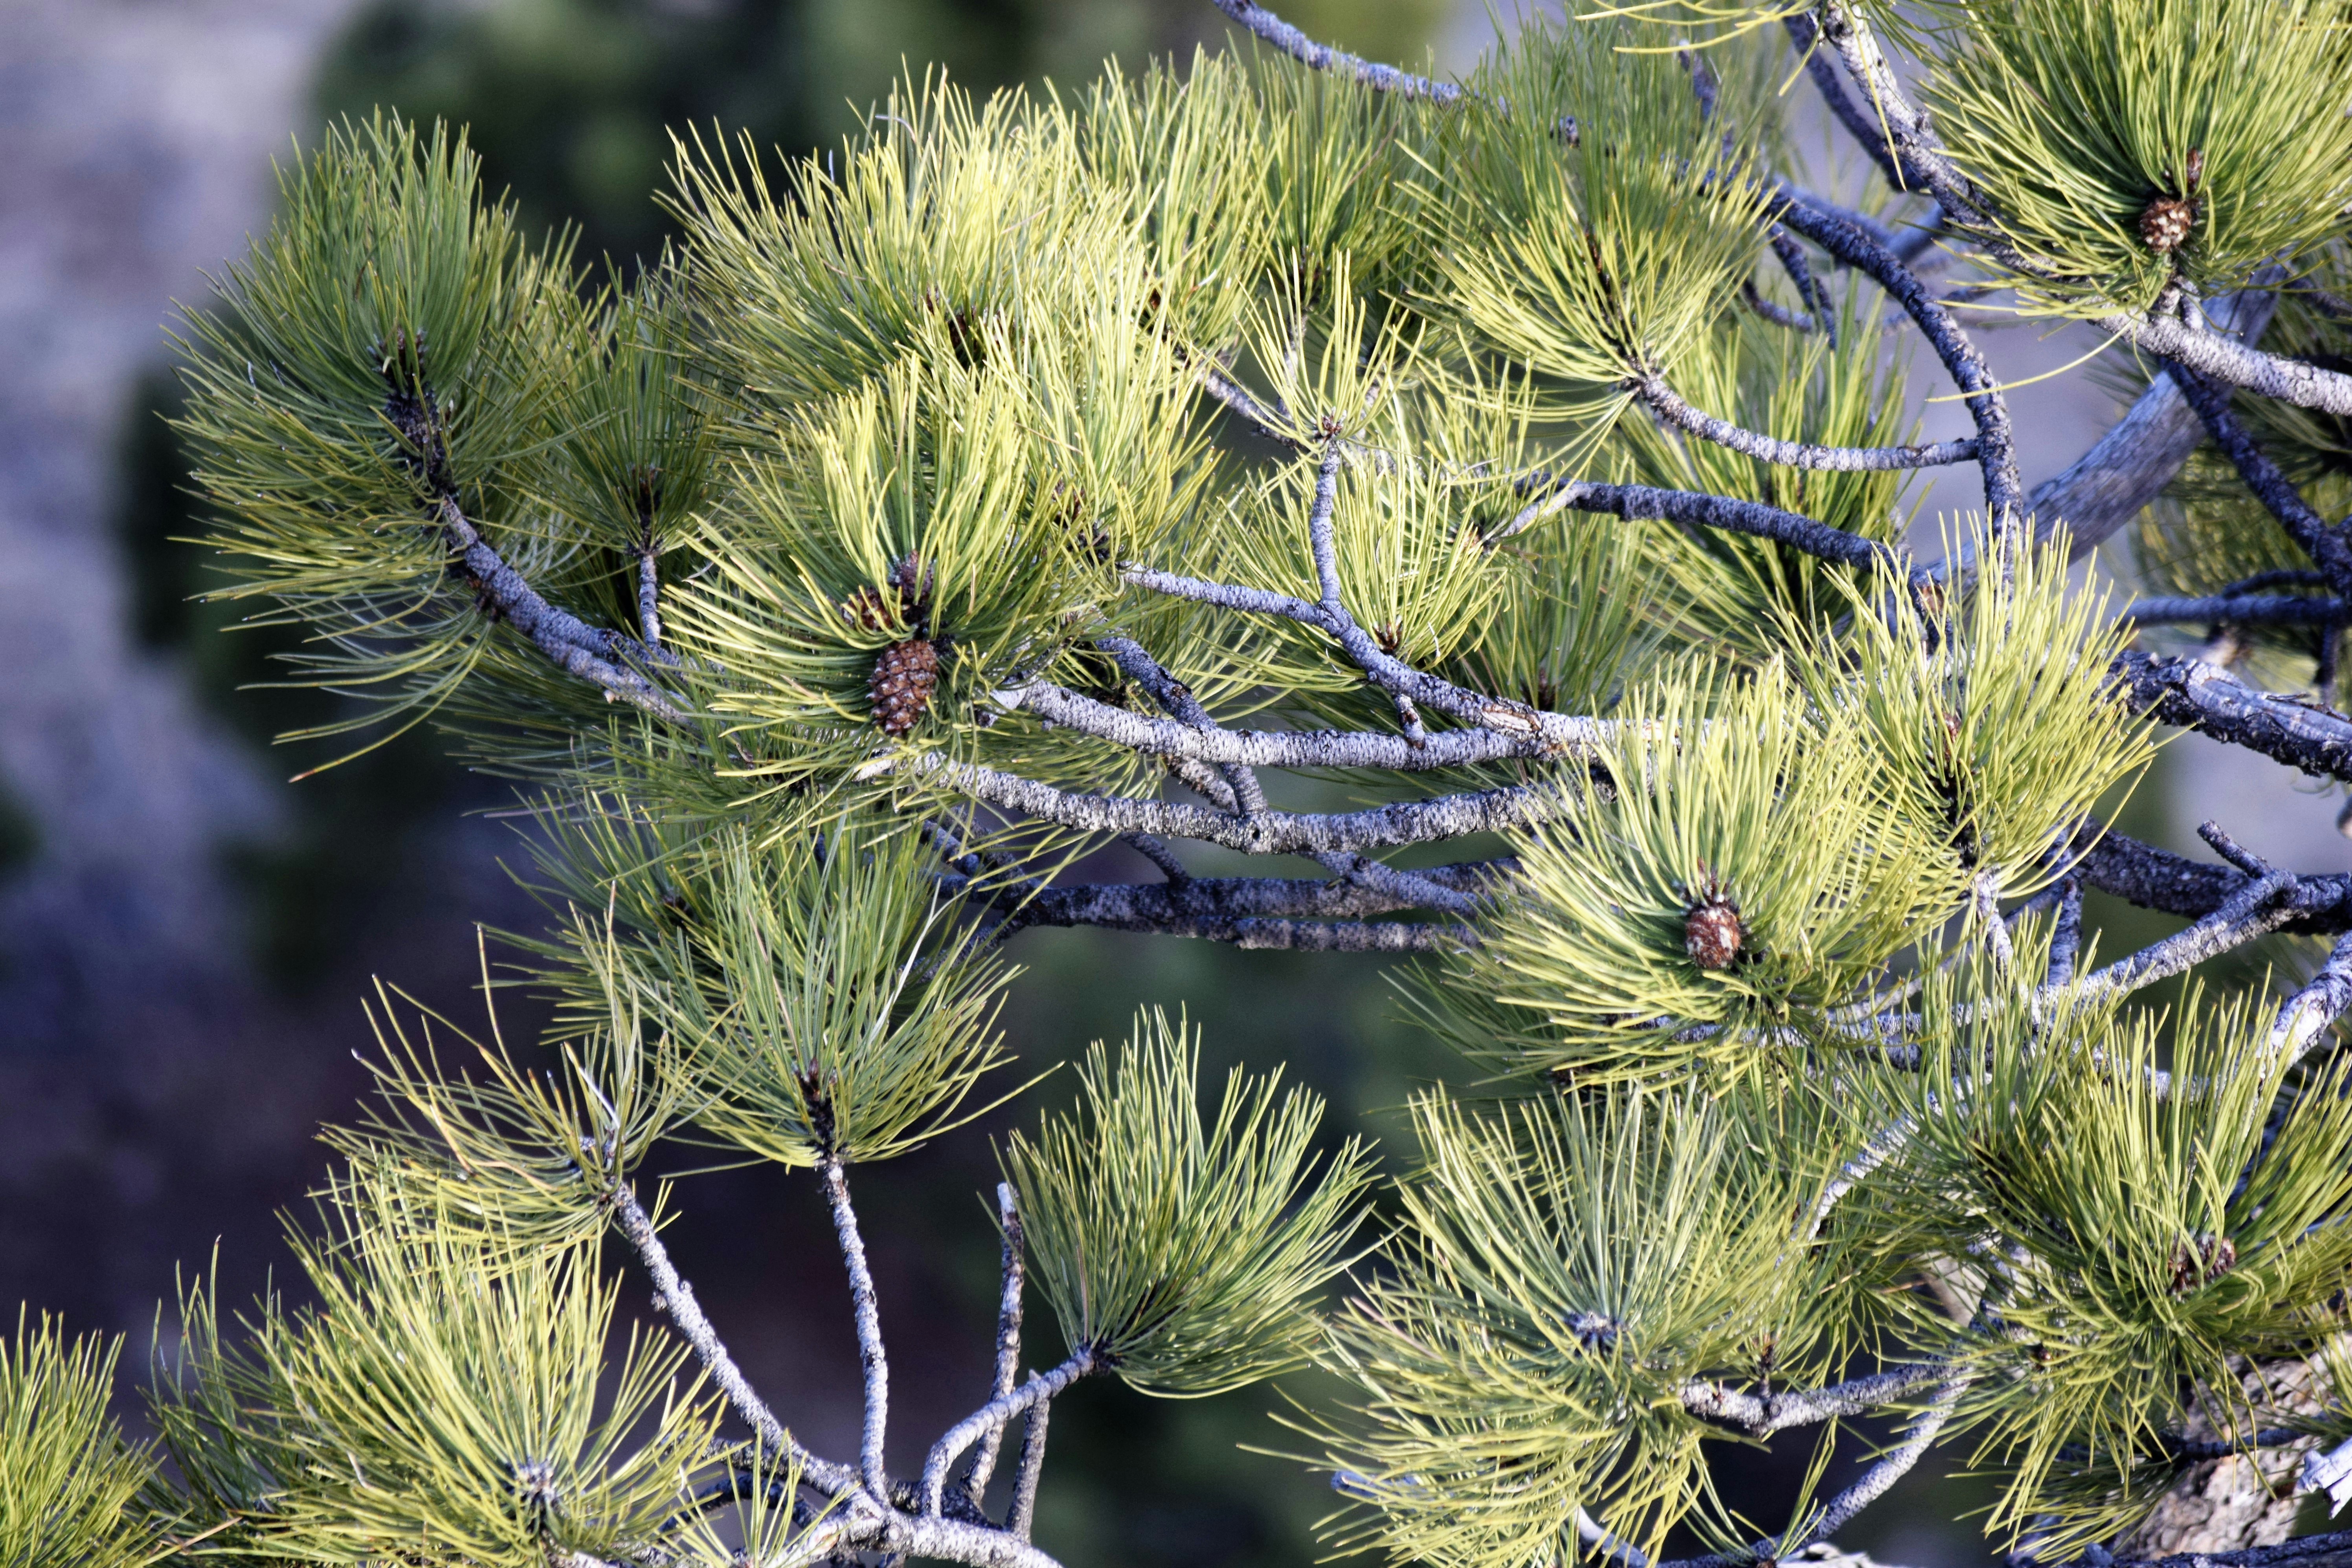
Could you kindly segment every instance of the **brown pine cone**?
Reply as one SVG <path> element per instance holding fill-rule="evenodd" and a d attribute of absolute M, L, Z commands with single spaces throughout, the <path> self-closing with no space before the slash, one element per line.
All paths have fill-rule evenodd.
<path fill-rule="evenodd" d="M 939 657 L 934 643 L 918 636 L 890 645 L 878 653 L 868 683 L 874 722 L 893 737 L 905 736 L 924 713 L 938 682 Z"/>
<path fill-rule="evenodd" d="M 1718 894 L 1704 900 L 1687 911 L 1685 925 L 1685 950 L 1697 967 L 1705 970 L 1721 970 L 1730 967 L 1740 951 L 1745 933 L 1737 907 Z"/>
<path fill-rule="evenodd" d="M 2197 214 L 2192 202 L 2165 194 L 2151 200 L 2140 214 L 2137 223 L 2139 235 L 2148 248 L 2161 255 L 2171 253 L 2186 241 Z"/>

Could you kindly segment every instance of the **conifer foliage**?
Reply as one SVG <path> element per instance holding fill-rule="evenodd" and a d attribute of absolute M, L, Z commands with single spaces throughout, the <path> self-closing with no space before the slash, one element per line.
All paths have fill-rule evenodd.
<path fill-rule="evenodd" d="M 2352 779 L 2336 655 L 2351 611 L 2345 0 L 2017 0 L 1975 5 L 1641 3 L 1524 27 L 1459 83 L 1352 58 L 1246 0 L 1217 0 L 1259 49 L 979 103 L 940 78 L 910 78 L 845 147 L 792 160 L 705 131 L 676 146 L 677 249 L 609 280 L 519 230 L 453 128 L 348 122 L 285 170 L 282 216 L 180 331 L 227 595 L 313 633 L 294 674 L 357 697 L 362 728 L 430 723 L 526 792 L 551 923 L 512 959 L 556 1004 L 547 1040 L 463 1042 L 382 995 L 370 1104 L 330 1137 L 341 1165 L 292 1233 L 288 1290 L 241 1307 L 185 1289 L 158 1336 L 142 1445 L 107 1413 L 113 1350 L 24 1318 L 0 1352 L 0 1558 L 13 1563 L 794 1564 L 859 1558 L 1055 1568 L 1032 1534 L 1050 1405 L 1092 1376 L 1186 1396 L 1319 1365 L 1328 1399 L 1293 1408 L 1291 1446 L 1332 1478 L 1334 1547 L 1454 1568 L 1770 1564 L 1826 1544 L 1932 1448 L 1978 1478 L 2000 1547 L 2104 1565 L 2179 1477 L 2226 1455 L 2299 1450 L 2315 1485 L 2352 1471 L 2345 1288 L 2352 1249 L 2352 1104 L 2336 1023 L 2352 998 L 2352 876 L 2268 864 L 2212 823 L 2194 862 L 2106 828 L 2165 726 L 2196 728 L 2333 785 Z M 1076 1110 L 1003 1134 L 999 1349 L 969 1416 L 893 1474 L 888 1343 L 851 1176 L 1003 1106 L 1004 942 L 1033 925 L 1407 956 L 1407 1005 L 1466 1052 L 1466 1076 L 1412 1103 L 1396 1149 L 1318 1145 L 1318 1101 L 1244 1073 L 1202 1103 L 1197 1033 L 1159 1014 L 1084 1060 Z M 866 1416 L 855 1456 L 813 1453 L 749 1381 L 666 1244 L 657 1150 L 681 1142 L 786 1168 L 834 1222 L 854 1301 Z M 2005 400 L 1971 334 L 1986 304 L 2096 320 L 2147 372 L 2131 414 L 2073 470 L 2028 492 Z M 1778 1437 L 1817 1458 L 1770 1518 L 1741 1517 L 1710 1482 L 1710 1458 Z M 2070 586 L 2069 562 L 2130 525 L 2150 599 Z M 2152 946 L 2105 953 L 2091 890 L 2183 922 Z M 1981 492 L 1918 554 L 1913 482 L 1945 466 Z M 1824 164 L 1788 131 L 1793 91 L 1817 94 L 1850 140 Z M 1959 399 L 1970 434 L 1920 440 L 1913 378 Z M 1067 1354 L 1025 1372 L 1024 1289 L 1034 1282 Z M 663 1327 L 614 1329 L 623 1274 L 649 1280 Z M 1848 1476 L 1833 1439 L 1860 1419 L 1885 1443 Z M 2316 1364 L 2317 1403 L 2272 1394 L 2273 1368 Z M 1147 878 L 1089 883 L 1082 870 L 1122 844 Z M 1198 845 L 1264 858 L 1263 874 L 1211 873 Z"/>

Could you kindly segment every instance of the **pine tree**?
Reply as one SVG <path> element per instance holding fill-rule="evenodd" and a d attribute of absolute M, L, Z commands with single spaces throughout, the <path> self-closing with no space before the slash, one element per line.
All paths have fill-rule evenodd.
<path fill-rule="evenodd" d="M 1832 1538 L 1933 1448 L 1978 1481 L 1996 1545 L 2049 1564 L 2154 1554 L 2151 1511 L 2222 1462 L 2339 1500 L 2352 1490 L 2351 877 L 2278 868 L 2206 825 L 2219 864 L 2179 858 L 2104 824 L 2169 725 L 2352 781 L 2336 664 L 2352 604 L 2352 138 L 2348 0 L 2002 0 L 1987 5 L 1649 0 L 1521 29 L 1459 83 L 1370 64 L 1311 41 L 1250 0 L 1217 0 L 1262 50 L 988 101 L 913 78 L 835 152 L 781 162 L 707 132 L 676 145 L 677 250 L 604 283 L 485 193 L 461 134 L 383 116 L 341 125 L 285 172 L 281 218 L 182 329 L 193 436 L 235 598 L 310 631 L 295 677 L 358 695 L 374 735 L 429 721 L 530 800 L 551 925 L 514 959 L 557 1004 L 542 1046 L 442 1048 L 384 998 L 368 1108 L 331 1136 L 341 1164 L 290 1239 L 302 1289 L 235 1308 L 190 1285 L 159 1339 L 141 1447 L 105 1413 L 111 1351 L 23 1321 L 0 1358 L 0 1555 L 12 1563 L 785 1564 L 866 1558 L 1054 1568 L 1030 1537 L 1051 1406 L 1093 1377 L 1187 1396 L 1321 1365 L 1349 1394 L 1293 1416 L 1291 1445 L 1333 1481 L 1332 1546 L 1447 1568 L 1713 1568 L 1842 1558 Z M 1004 940 L 1041 925 L 1412 956 L 1406 1003 L 1471 1065 L 1412 1103 L 1404 1155 L 1318 1144 L 1315 1096 L 1239 1072 L 1203 1103 L 1198 1033 L 1159 1014 L 1084 1059 L 1078 1103 L 1001 1143 L 1003 1290 L 989 1396 L 903 1477 L 885 1466 L 890 1361 L 849 1175 L 999 1109 Z M 856 1455 L 814 1454 L 748 1381 L 667 1248 L 648 1155 L 677 1139 L 814 1174 L 851 1281 L 866 1408 Z M 2065 474 L 2027 490 L 2007 403 L 1970 332 L 1987 308 L 2091 324 L 2137 352 L 2131 411 Z M 1743 1519 L 1710 1486 L 1710 1458 L 1779 1437 L 1816 1455 L 1780 1516 Z M 2291 1543 L 2268 1504 L 2237 1522 L 2242 1563 L 2336 1561 L 2352 1535 Z M 1911 482 L 1945 465 L 1981 476 L 1981 509 L 1915 529 Z M 1807 76 L 1855 155 L 1810 171 L 1786 124 Z M 2104 955 L 2094 891 L 2187 923 L 2152 946 Z M 2159 598 L 2070 585 L 2069 564 L 2115 538 Z M 1909 343 L 1974 434 L 1916 440 Z M 1896 1433 L 1851 1484 L 1828 1488 L 1832 1441 L 1855 1418 Z M 650 1279 L 666 1331 L 614 1333 L 616 1266 Z M 1073 864 L 1118 841 L 1159 878 L 1087 885 Z M 1321 876 L 1196 870 L 1202 846 L 1320 867 Z M 1051 1308 L 1059 1360 L 1024 1375 L 1027 1294 Z"/>

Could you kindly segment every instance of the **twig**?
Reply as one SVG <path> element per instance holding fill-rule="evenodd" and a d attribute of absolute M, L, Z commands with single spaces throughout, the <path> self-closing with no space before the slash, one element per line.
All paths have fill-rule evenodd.
<path fill-rule="evenodd" d="M 2313 624 L 2325 626 L 2352 620 L 2352 604 L 2342 599 L 2295 595 L 2236 594 L 2201 598 L 2159 597 L 2137 600 L 2125 609 L 2123 617 L 2145 624 L 2224 624 L 2241 626 L 2265 624 Z"/>
<path fill-rule="evenodd" d="M 1683 1406 L 1693 1415 L 1734 1427 L 1752 1437 L 1767 1437 L 1782 1430 L 1857 1414 L 1895 1403 L 1949 1375 L 1950 1368 L 1944 1364 L 1931 1363 L 1896 1368 L 1819 1389 L 1762 1395 L 1743 1392 L 1712 1383 L 1686 1383 L 1682 1391 Z"/>
<path fill-rule="evenodd" d="M 1214 0 L 1219 11 L 1262 40 L 1313 68 L 1346 77 L 1376 90 L 1395 92 L 1402 97 L 1424 99 L 1441 105 L 1452 105 L 1465 97 L 1464 89 L 1367 60 L 1328 45 L 1316 42 L 1253 0 Z"/>
<path fill-rule="evenodd" d="M 1024 1422 L 1023 1441 L 1017 1465 L 1015 1490 L 1007 1517 L 1006 1530 L 1019 1540 L 1026 1542 L 1031 1536 L 1047 1435 L 1050 1401 L 1040 1401 L 1030 1409 Z"/>
<path fill-rule="evenodd" d="M 875 1287 L 839 1155 L 828 1152 L 818 1158 L 817 1171 L 830 1205 L 852 1292 L 854 1315 L 865 1386 L 865 1407 L 859 1466 L 865 1490 L 877 1502 L 887 1504 L 890 1495 L 884 1457 L 888 1405 L 888 1367 L 879 1325 Z"/>
<path fill-rule="evenodd" d="M 2230 408 L 2230 395 L 2210 378 L 2184 369 L 2174 372 L 2187 400 L 2249 486 L 2313 560 L 2339 597 L 2352 597 L 2352 542 L 2308 506 L 2294 485 L 2252 439 Z"/>
<path fill-rule="evenodd" d="M 1672 390 L 1662 378 L 1652 374 L 1633 383 L 1637 396 L 1666 423 L 1691 434 L 1772 465 L 1814 470 L 1846 472 L 1906 470 L 1967 462 L 1977 458 L 1981 443 L 1973 437 L 1930 444 L 1871 447 L 1837 447 L 1790 441 L 1758 433 L 1695 409 Z"/>
<path fill-rule="evenodd" d="M 927 1515 L 939 1513 L 949 1469 L 959 1456 L 992 1428 L 1000 1431 L 1013 1417 L 1052 1398 L 1079 1379 L 1098 1369 L 1101 1364 L 1092 1345 L 1084 1345 L 1062 1364 L 1045 1374 L 1033 1376 L 1017 1388 L 997 1397 L 951 1427 L 935 1443 L 926 1461 L 920 1486 L 920 1509 Z"/>
<path fill-rule="evenodd" d="M 699 1306 L 690 1284 L 678 1274 L 652 1220 L 629 1186 L 616 1187 L 609 1198 L 615 1224 L 639 1257 L 656 1285 L 655 1306 L 677 1325 L 739 1418 L 744 1420 L 768 1452 L 784 1457 L 816 1490 L 833 1496 L 856 1489 L 858 1478 L 845 1467 L 818 1458 L 799 1445 L 750 1385 Z"/>
<path fill-rule="evenodd" d="M 1001 1279 L 1002 1282 L 992 1396 L 998 1398 L 1012 1392 L 1016 1384 L 1023 1322 L 1023 1293 L 1025 1267 L 1024 1235 L 1014 1190 L 1010 1183 L 999 1182 L 996 1192 L 1002 1237 Z M 967 1475 L 964 1489 L 968 1498 L 976 1507 L 982 1500 L 1001 1449 L 1005 1427 L 1001 1423 L 983 1435 Z"/>
<path fill-rule="evenodd" d="M 2295 992 L 2281 1008 L 2265 1041 L 2265 1051 L 2274 1058 L 2296 1061 L 2315 1044 L 2325 1030 L 2352 1007 L 2352 934 L 2340 939 L 2312 980 Z"/>

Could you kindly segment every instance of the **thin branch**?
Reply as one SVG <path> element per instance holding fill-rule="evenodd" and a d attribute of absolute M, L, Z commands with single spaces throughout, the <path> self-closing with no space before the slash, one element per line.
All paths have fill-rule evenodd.
<path fill-rule="evenodd" d="M 1782 1430 L 1862 1413 L 1898 1402 L 1949 1375 L 1950 1368 L 1941 1364 L 1925 1364 L 1897 1368 L 1819 1389 L 1762 1395 L 1743 1392 L 1711 1383 L 1687 1383 L 1681 1391 L 1684 1407 L 1696 1416 L 1731 1426 L 1752 1437 L 1767 1437 Z"/>
<path fill-rule="evenodd" d="M 637 604 L 642 642 L 648 650 L 658 650 L 661 639 L 661 623 L 659 611 L 658 552 L 649 538 L 637 550 L 638 572 Z"/>
<path fill-rule="evenodd" d="M 879 1325 L 875 1287 L 839 1155 L 829 1153 L 820 1156 L 816 1169 L 829 1202 L 852 1292 L 854 1316 L 866 1391 L 859 1468 L 865 1490 L 878 1502 L 887 1503 L 890 1494 L 884 1457 L 888 1405 L 888 1367 Z"/>
<path fill-rule="evenodd" d="M 1460 86 L 1436 81 L 1363 58 L 1314 40 L 1253 0 L 1214 0 L 1219 11 L 1259 38 L 1312 68 L 1348 78 L 1374 89 L 1452 106 L 1465 95 Z"/>
<path fill-rule="evenodd" d="M 1551 791 L 1537 786 L 1508 787 L 1399 802 L 1351 812 L 1319 814 L 1267 811 L 1247 820 L 1181 802 L 1076 793 L 999 770 L 929 753 L 895 759 L 920 779 L 988 806 L 1111 837 L 1141 831 L 1165 838 L 1190 839 L 1254 854 L 1360 852 L 1528 826 L 1550 814 Z"/>
<path fill-rule="evenodd" d="M 1744 1557 L 1712 1555 L 1664 1564 L 1660 1568 L 1752 1568 L 1753 1564 L 1787 1559 L 1815 1542 L 1829 1538 L 1894 1486 L 1924 1455 L 1950 1417 L 1969 1381 L 1968 1375 L 1948 1376 L 1932 1403 L 1915 1422 L 1902 1442 L 1881 1458 L 1861 1478 L 1832 1500 L 1804 1528 L 1787 1537 L 1764 1539 L 1751 1545 Z"/>
<path fill-rule="evenodd" d="M 1805 253 L 1783 226 L 1774 224 L 1768 233 L 1768 242 L 1809 312 L 1814 328 L 1822 331 L 1833 350 L 1837 347 L 1836 315 L 1826 288 L 1814 275 Z"/>
<path fill-rule="evenodd" d="M 1097 639 L 1097 647 L 1111 654 L 1126 677 L 1142 686 L 1170 716 L 1196 729 L 1213 731 L 1221 727 L 1195 695 L 1164 669 L 1139 643 L 1124 636 Z M 1248 766 L 1236 762 L 1221 765 L 1221 770 L 1233 796 L 1231 809 L 1244 816 L 1264 810 L 1266 804 L 1263 789 Z"/>
<path fill-rule="evenodd" d="M 1539 737 L 1564 751 L 1590 748 L 1601 733 L 1592 719 L 1552 714 L 1516 700 L 1479 694 L 1423 672 L 1387 653 L 1342 611 L 1333 613 L 1321 605 L 1273 591 L 1215 582 L 1132 566 L 1122 573 L 1125 581 L 1147 590 L 1238 612 L 1288 619 L 1318 628 L 1332 637 L 1377 686 L 1462 722 L 1525 737 Z"/>
<path fill-rule="evenodd" d="M 998 1398 L 1012 1392 L 1016 1384 L 1023 1322 L 1023 1294 L 1025 1267 L 1024 1235 L 1014 1190 L 1010 1183 L 999 1182 L 996 1192 L 1002 1238 L 1000 1305 L 992 1396 Z M 1001 1423 L 983 1435 L 966 1478 L 964 1489 L 968 1500 L 976 1506 L 982 1501 L 1001 1449 L 1005 1427 Z"/>
<path fill-rule="evenodd" d="M 1042 1472 L 1048 1426 L 1051 1401 L 1041 1401 L 1031 1408 L 1024 1422 L 1023 1443 L 1018 1460 L 1014 1494 L 1007 1518 L 1006 1530 L 1024 1542 L 1030 1538 Z"/>
<path fill-rule="evenodd" d="M 920 1485 L 920 1507 L 926 1516 L 939 1513 L 948 1472 L 957 1457 L 992 1429 L 1000 1431 L 1012 1418 L 1058 1395 L 1076 1381 L 1099 1369 L 1101 1364 L 1092 1346 L 1082 1346 L 1064 1363 L 1043 1375 L 1034 1375 L 1020 1386 L 995 1398 L 951 1427 L 934 1445 L 927 1459 Z"/>
<path fill-rule="evenodd" d="M 1988 363 L 1948 309 L 1890 250 L 1843 216 L 1807 201 L 1801 193 L 1783 186 L 1772 215 L 1789 228 L 1821 246 L 1833 256 L 1867 273 L 1911 317 L 1952 378 L 1976 426 L 1987 508 L 1998 527 L 2023 514 L 2024 493 L 2018 472 L 2012 423 L 2004 398 Z"/>
<path fill-rule="evenodd" d="M 655 1308 L 668 1316 L 688 1342 L 734 1413 L 749 1426 L 768 1453 L 784 1458 L 817 1490 L 835 1497 L 857 1487 L 857 1476 L 847 1468 L 816 1457 L 797 1443 L 748 1382 L 699 1306 L 690 1284 L 678 1274 L 652 1220 L 629 1186 L 616 1186 L 610 1199 L 614 1223 L 637 1254 L 656 1285 Z"/>
<path fill-rule="evenodd" d="M 2160 597 L 2137 600 L 2125 609 L 2124 618 L 2144 624 L 2222 624 L 2239 626 L 2271 624 L 2330 625 L 2352 620 L 2352 604 L 2341 599 L 2295 595 L 2236 594 L 2202 598 Z"/>
<path fill-rule="evenodd" d="M 2095 971 L 2082 981 L 2083 995 L 2098 996 L 2125 993 L 2182 972 L 2197 964 L 2276 930 L 2293 919 L 2297 911 L 2290 901 L 2300 881 L 2293 873 L 2274 870 L 2249 881 L 2213 913 L 2184 930 Z"/>
<path fill-rule="evenodd" d="M 2184 369 L 2174 372 L 2188 401 L 2243 480 L 2322 571 L 2336 595 L 2352 597 L 2352 542 L 2312 508 L 2291 482 L 2246 431 L 2231 409 L 2229 393 L 2210 379 Z"/>
<path fill-rule="evenodd" d="M 1819 25 L 1811 15 L 1801 12 L 1783 17 L 1784 25 L 1801 57 L 1816 89 L 1827 108 L 1877 165 L 1890 185 L 1897 191 L 1923 188 L 1925 182 L 1916 175 L 1906 178 L 1883 126 L 1854 103 L 1839 77 L 1832 55 L 1819 47 Z"/>
<path fill-rule="evenodd" d="M 1754 432 L 1692 407 L 1658 376 L 1649 375 L 1633 385 L 1638 397 L 1665 422 L 1687 433 L 1770 465 L 1836 472 L 1906 470 L 1968 462 L 1978 457 L 1980 443 L 1974 437 L 1925 445 L 1838 447 L 1790 441 Z"/>
<path fill-rule="evenodd" d="M 1122 841 L 1154 864 L 1171 883 L 1181 883 L 1191 880 L 1191 872 L 1165 843 L 1149 833 L 1133 833 L 1123 836 Z"/>
<path fill-rule="evenodd" d="M 1543 480 L 1549 492 L 1489 537 L 1489 542 L 1507 538 L 1558 510 L 1568 509 L 1613 516 L 1629 521 L 1654 520 L 1714 528 L 1769 538 L 1825 559 L 1857 567 L 1883 565 L 1908 581 L 1918 576 L 1906 557 L 1893 547 L 1763 503 L 1638 485 L 1597 483 L 1580 480 Z"/>
<path fill-rule="evenodd" d="M 2081 880 L 2070 874 L 2061 882 L 2061 901 L 2045 971 L 2044 989 L 2060 989 L 2072 982 L 2079 953 L 2083 907 Z"/>
<path fill-rule="evenodd" d="M 2228 866 L 2193 861 L 2105 828 L 2087 818 L 2069 842 L 2070 872 L 2089 885 L 2136 905 L 2193 920 L 2214 914 L 2253 880 Z M 2294 902 L 2299 914 L 2282 929 L 2291 934 L 2336 935 L 2352 928 L 2352 874 L 2299 874 Z"/>

